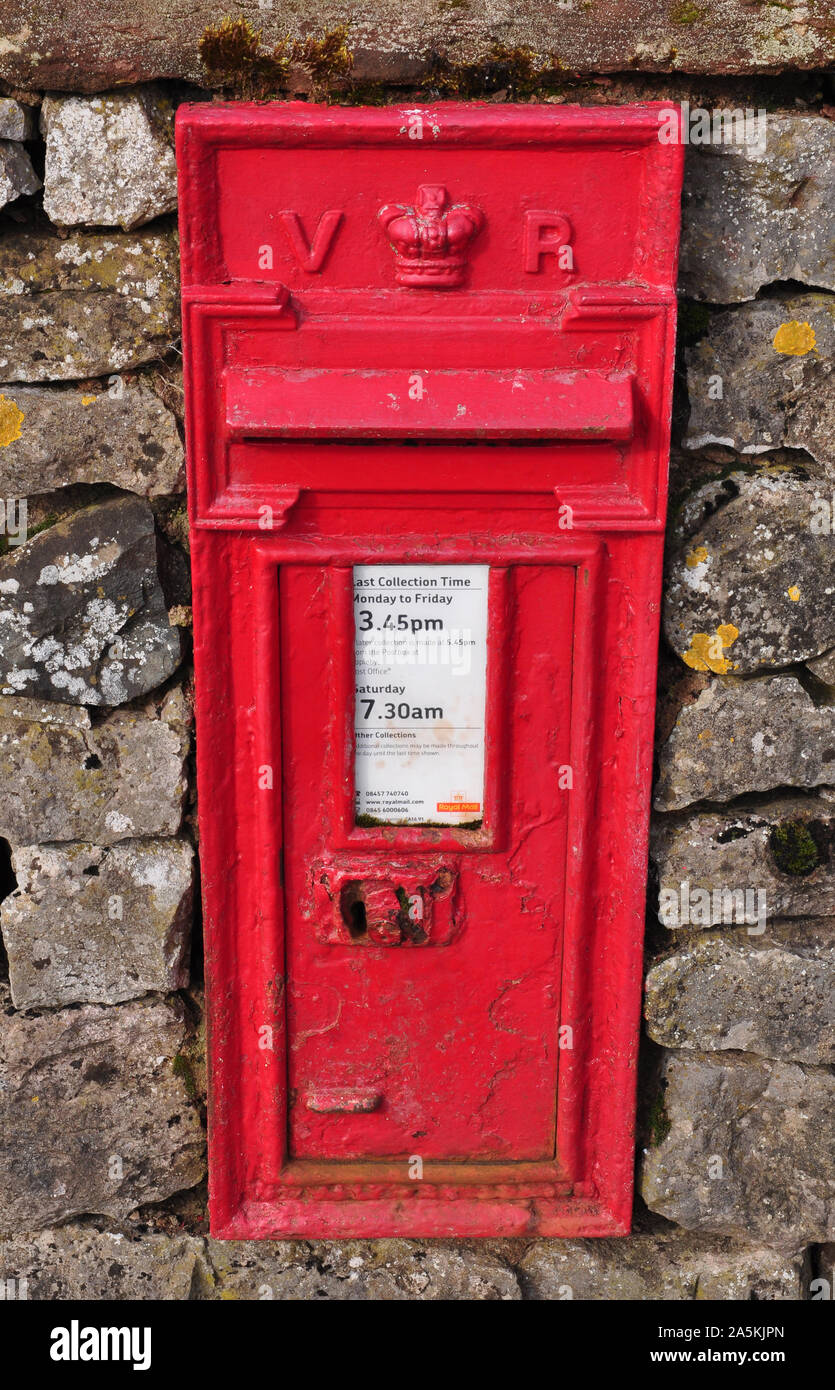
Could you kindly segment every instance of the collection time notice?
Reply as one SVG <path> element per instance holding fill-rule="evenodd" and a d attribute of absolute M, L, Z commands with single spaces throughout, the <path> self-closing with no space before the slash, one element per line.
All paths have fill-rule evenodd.
<path fill-rule="evenodd" d="M 386 565 L 354 567 L 353 594 L 355 637 L 355 769 L 356 813 L 359 823 L 470 825 L 482 822 L 484 789 L 488 566 Z"/>

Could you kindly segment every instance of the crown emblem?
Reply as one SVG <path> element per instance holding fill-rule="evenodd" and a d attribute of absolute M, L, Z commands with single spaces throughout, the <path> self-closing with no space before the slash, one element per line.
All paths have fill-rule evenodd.
<path fill-rule="evenodd" d="M 437 184 L 423 184 L 418 189 L 414 206 L 388 204 L 381 208 L 377 215 L 395 251 L 396 280 L 399 285 L 426 288 L 452 288 L 461 284 L 464 277 L 468 247 L 485 222 L 481 210 L 462 204 L 450 204 L 447 187 Z"/>

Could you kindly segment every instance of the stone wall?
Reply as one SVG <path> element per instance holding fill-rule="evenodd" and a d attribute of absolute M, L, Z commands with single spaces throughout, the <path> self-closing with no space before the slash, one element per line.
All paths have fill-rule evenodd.
<path fill-rule="evenodd" d="M 9 0 L 0 54 L 0 348 L 0 760 L 0 995 L 0 1290 L 28 1298 L 798 1299 L 831 1295 L 835 1240 L 835 565 L 835 378 L 835 107 L 823 66 L 835 52 L 824 6 L 677 5 L 573 6 L 520 6 L 512 17 L 489 3 L 370 5 L 342 31 L 348 8 L 320 0 L 317 27 L 297 33 L 289 6 L 242 5 L 264 32 L 199 35 L 222 16 L 209 3 L 130 6 L 87 0 L 82 24 L 44 4 Z M 219 86 L 240 94 L 333 96 L 349 102 L 449 96 L 603 103 L 665 95 L 703 107 L 769 109 L 765 146 L 695 145 L 688 152 L 681 265 L 680 349 L 659 710 L 636 1233 L 623 1241 L 318 1242 L 215 1243 L 205 1235 L 204 1062 L 195 858 L 187 527 L 184 498 L 173 112 L 180 99 L 208 99 Z"/>

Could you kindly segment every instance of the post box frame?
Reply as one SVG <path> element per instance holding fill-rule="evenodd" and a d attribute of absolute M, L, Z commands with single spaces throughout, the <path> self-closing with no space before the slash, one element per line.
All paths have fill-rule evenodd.
<path fill-rule="evenodd" d="M 563 334 L 622 333 L 625 323 L 642 324 L 636 405 L 642 432 L 628 486 L 566 488 L 549 498 L 435 499 L 407 488 L 394 505 L 418 507 L 423 529 L 386 534 L 386 497 L 362 498 L 364 522 L 357 536 L 340 523 L 293 529 L 302 487 L 285 478 L 249 488 L 235 477 L 235 448 L 254 446 L 257 430 L 237 431 L 216 388 L 233 335 L 268 324 L 270 332 L 294 332 L 293 297 L 282 285 L 229 279 L 216 233 L 217 153 L 241 145 L 402 145 L 396 111 L 324 110 L 290 104 L 263 108 L 197 107 L 179 118 L 189 485 L 194 590 L 198 763 L 210 1065 L 210 1191 L 212 1231 L 219 1238 L 386 1236 L 618 1235 L 629 1231 L 634 1159 L 634 1112 L 655 681 L 652 656 L 658 632 L 675 317 L 674 272 L 681 148 L 658 146 L 656 176 L 642 193 L 647 212 L 641 227 L 643 278 L 638 284 L 567 286 L 562 317 Z M 495 635 L 502 632 L 501 575 L 509 566 L 560 565 L 574 570 L 571 759 L 579 774 L 570 802 L 560 1020 L 573 1031 L 574 1045 L 559 1055 L 556 1161 L 543 1163 L 427 1163 L 421 1181 L 409 1181 L 400 1162 L 333 1163 L 287 1158 L 286 983 L 283 932 L 280 690 L 282 685 L 278 572 L 283 565 L 319 565 L 342 574 L 331 642 L 339 703 L 349 710 L 353 652 L 347 572 L 356 564 L 428 562 L 495 566 L 490 612 Z M 658 106 L 607 110 L 440 106 L 420 109 L 439 143 L 594 147 L 599 142 L 645 149 L 658 139 Z M 496 782 L 511 713 L 496 677 L 494 648 L 486 802 L 495 812 L 481 832 L 352 830 L 346 780 L 329 792 L 345 845 L 372 851 L 482 851 L 503 841 L 502 798 Z M 560 534 L 553 521 L 558 504 L 570 496 L 578 518 L 575 529 Z M 488 532 L 497 525 L 525 535 L 498 545 Z M 311 309 L 325 311 L 325 292 L 315 287 L 307 297 Z M 339 754 L 347 777 L 352 743 L 346 735 Z M 346 482 L 336 499 L 349 507 L 358 500 Z M 258 786 L 260 768 L 272 769 L 271 786 Z M 370 294 L 365 307 L 373 316 L 384 302 Z M 665 224 L 649 213 L 668 202 Z M 271 512 L 269 533 L 260 526 L 264 506 Z"/>

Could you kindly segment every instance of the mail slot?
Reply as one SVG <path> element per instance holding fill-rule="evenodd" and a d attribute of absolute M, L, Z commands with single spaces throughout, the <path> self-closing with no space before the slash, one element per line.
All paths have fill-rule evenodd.
<path fill-rule="evenodd" d="M 254 371 L 230 374 L 227 379 L 227 425 L 239 436 L 310 439 L 461 438 L 500 439 L 595 439 L 628 440 L 632 433 L 632 394 L 630 376 L 586 372 L 438 370 L 420 373 L 419 390 L 404 390 L 403 371 L 334 368 L 317 371 Z"/>
<path fill-rule="evenodd" d="M 681 146 L 658 141 L 658 107 L 439 106 L 367 110 L 292 104 L 181 107 L 178 113 L 189 490 L 194 588 L 198 782 L 210 1052 L 210 1213 L 216 1237 L 615 1235 L 630 1229 L 646 845 L 673 354 Z"/>

